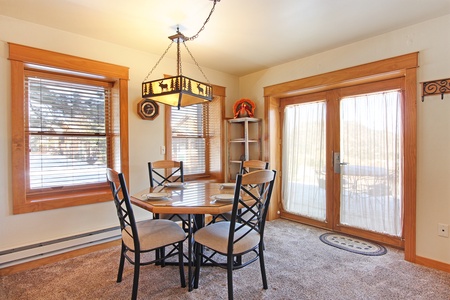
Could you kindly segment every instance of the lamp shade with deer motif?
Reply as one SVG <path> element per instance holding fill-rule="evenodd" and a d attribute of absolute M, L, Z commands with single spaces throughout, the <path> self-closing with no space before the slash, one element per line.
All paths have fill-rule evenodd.
<path fill-rule="evenodd" d="M 185 106 L 207 102 L 212 100 L 212 89 L 211 85 L 180 75 L 177 76 L 169 77 L 162 79 L 144 82 L 142 84 L 142 97 L 144 98 L 151 99 L 164 104 L 178 107 Z"/>

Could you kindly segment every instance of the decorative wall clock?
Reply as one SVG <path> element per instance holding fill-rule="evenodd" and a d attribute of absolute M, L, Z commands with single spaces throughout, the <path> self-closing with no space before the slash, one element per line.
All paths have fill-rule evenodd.
<path fill-rule="evenodd" d="M 140 117 L 145 120 L 152 120 L 156 118 L 159 114 L 159 106 L 154 100 L 146 99 L 142 99 L 138 104 L 137 110 Z"/>

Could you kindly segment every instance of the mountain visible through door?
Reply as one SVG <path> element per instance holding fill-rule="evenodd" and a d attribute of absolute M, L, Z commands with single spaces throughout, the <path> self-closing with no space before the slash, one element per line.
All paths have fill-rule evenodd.
<path fill-rule="evenodd" d="M 402 211 L 403 207 L 402 194 L 403 163 L 402 154 L 403 153 L 401 111 L 401 94 L 398 90 L 393 92 L 378 93 L 353 97 L 346 97 L 340 100 L 340 218 L 340 224 L 388 235 L 402 237 Z"/>

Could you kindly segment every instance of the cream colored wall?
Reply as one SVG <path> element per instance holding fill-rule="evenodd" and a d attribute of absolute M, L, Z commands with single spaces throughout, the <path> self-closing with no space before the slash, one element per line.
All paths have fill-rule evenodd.
<path fill-rule="evenodd" d="M 446 16 L 345 46 L 248 75 L 240 78 L 239 96 L 256 100 L 257 106 L 263 108 L 263 87 L 341 69 L 408 53 L 419 51 L 418 82 L 440 79 L 450 78 L 450 36 L 446 31 L 450 26 L 450 14 Z M 420 84 L 418 84 L 418 95 L 417 178 L 417 255 L 426 258 L 450 264 L 450 238 L 438 237 L 437 232 L 438 223 L 450 224 L 450 93 L 445 96 L 444 101 L 440 101 L 440 96 L 428 96 L 423 104 L 420 99 Z M 263 111 L 259 108 L 256 116 L 263 117 Z"/>
<path fill-rule="evenodd" d="M 163 159 L 159 152 L 159 146 L 164 144 L 164 110 L 162 105 L 159 117 L 152 121 L 141 120 L 136 112 L 137 103 L 140 99 L 141 83 L 162 53 L 153 55 L 120 46 L 17 20 L 0 15 L 0 108 L 0 166 L 0 196 L 0 251 L 12 248 L 119 225 L 112 202 L 80 206 L 70 208 L 16 215 L 12 215 L 11 174 L 11 160 L 10 77 L 10 70 L 8 58 L 8 42 L 20 44 L 125 66 L 130 68 L 129 95 L 129 119 L 130 193 L 136 192 L 148 186 L 147 161 Z M 226 87 L 227 99 L 236 99 L 238 94 L 238 78 L 211 70 L 203 69 L 211 83 Z M 176 70 L 176 62 L 166 58 L 155 71 L 150 80 L 159 78 L 164 74 L 173 74 Z M 183 72 L 191 77 L 204 78 L 196 66 L 183 63 Z M 138 218 L 144 218 L 148 213 L 138 209 Z"/>

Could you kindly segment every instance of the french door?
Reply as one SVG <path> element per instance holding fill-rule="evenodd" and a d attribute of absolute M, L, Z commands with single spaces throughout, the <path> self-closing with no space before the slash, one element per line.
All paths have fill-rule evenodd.
<path fill-rule="evenodd" d="M 309 224 L 328 228 L 402 247 L 403 227 L 403 197 L 402 193 L 403 169 L 402 89 L 400 80 L 391 80 L 381 83 L 375 83 L 282 99 L 281 103 L 283 124 L 282 143 L 282 214 Z"/>

